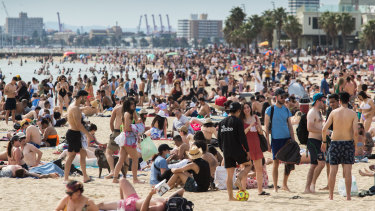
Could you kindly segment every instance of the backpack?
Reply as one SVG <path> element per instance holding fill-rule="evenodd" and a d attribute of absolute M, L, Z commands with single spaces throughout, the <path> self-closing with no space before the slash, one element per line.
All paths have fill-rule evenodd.
<path fill-rule="evenodd" d="M 194 205 L 190 200 L 189 202 L 186 198 L 180 197 L 170 197 L 166 204 L 166 211 L 192 211 L 194 206 Z"/>
<path fill-rule="evenodd" d="M 307 114 L 304 113 L 301 117 L 300 121 L 296 130 L 297 136 L 299 140 L 300 144 L 305 145 L 307 145 L 308 137 L 309 133 L 307 127 Z"/>

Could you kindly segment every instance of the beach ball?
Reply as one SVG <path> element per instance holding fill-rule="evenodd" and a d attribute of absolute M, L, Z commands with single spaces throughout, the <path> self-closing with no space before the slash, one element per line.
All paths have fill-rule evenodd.
<path fill-rule="evenodd" d="M 238 191 L 236 195 L 236 199 L 239 201 L 247 201 L 249 197 L 249 193 L 246 189 L 245 191 Z"/>

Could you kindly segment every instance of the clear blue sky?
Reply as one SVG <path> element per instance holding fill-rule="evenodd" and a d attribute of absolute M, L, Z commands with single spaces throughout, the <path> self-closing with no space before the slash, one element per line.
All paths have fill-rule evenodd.
<path fill-rule="evenodd" d="M 64 24 L 71 25 L 81 26 L 99 25 L 104 26 L 115 25 L 116 21 L 122 28 L 135 28 L 138 24 L 140 15 L 147 14 L 149 23 L 152 28 L 152 23 L 151 14 L 156 14 L 156 22 L 159 27 L 160 24 L 158 14 L 163 14 L 163 24 L 167 26 L 165 14 L 169 14 L 171 25 L 176 30 L 178 19 L 187 19 L 191 13 L 207 13 L 209 19 L 217 19 L 224 20 L 228 15 L 231 7 L 245 5 L 247 14 L 258 14 L 267 9 L 273 9 L 271 1 L 275 1 L 275 7 L 288 7 L 288 0 L 4 0 L 10 16 L 13 17 L 18 16 L 19 11 L 27 12 L 29 17 L 43 17 L 45 22 L 57 22 L 57 17 L 56 12 L 60 12 L 61 19 Z M 0 24 L 4 25 L 6 16 L 2 4 L 0 7 Z M 324 4 L 338 4 L 338 0 L 320 0 Z M 144 27 L 144 21 L 141 26 Z"/>

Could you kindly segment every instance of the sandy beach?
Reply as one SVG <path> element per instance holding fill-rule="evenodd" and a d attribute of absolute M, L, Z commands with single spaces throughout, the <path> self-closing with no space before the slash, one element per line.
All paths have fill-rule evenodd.
<path fill-rule="evenodd" d="M 366 198 L 353 197 L 351 202 L 346 201 L 344 197 L 338 195 L 337 188 L 337 183 L 333 202 L 328 200 L 328 191 L 319 191 L 315 194 L 303 194 L 306 179 L 306 175 L 309 168 L 308 164 L 297 165 L 289 178 L 289 187 L 292 192 L 279 191 L 277 194 L 270 190 L 271 196 L 258 196 L 256 189 L 248 190 L 250 194 L 249 200 L 245 202 L 228 202 L 226 190 L 202 193 L 186 193 L 185 197 L 196 205 L 194 210 L 202 211 L 207 210 L 293 210 L 324 210 L 328 209 L 337 210 L 375 210 L 371 205 L 375 199 L 372 197 L 364 197 Z M 35 179 L 29 178 L 23 179 L 5 178 L 1 178 L 0 187 L 0 210 L 7 210 L 11 211 L 20 210 L 54 210 L 59 200 L 65 196 L 65 191 L 62 178 L 56 179 Z M 92 199 L 97 203 L 104 201 L 115 201 L 119 200 L 119 189 L 118 184 L 113 184 L 112 180 L 98 179 L 98 169 L 94 168 L 88 168 L 89 175 L 94 177 L 95 181 L 84 185 L 85 190 L 84 195 Z M 99 128 L 96 134 L 97 140 L 105 144 L 108 140 L 109 134 L 109 118 L 99 117 L 90 117 L 89 119 L 92 123 L 97 124 Z M 368 163 L 360 163 L 353 165 L 353 174 L 356 178 L 359 189 L 368 190 L 374 183 L 374 177 L 360 177 L 358 170 L 366 167 L 370 164 L 374 164 L 373 159 Z M 146 181 L 146 184 L 136 184 L 135 188 L 141 197 L 145 197 L 148 193 L 150 189 L 149 180 L 149 172 L 139 172 L 139 174 L 147 174 L 138 178 Z M 59 156 L 54 154 L 55 149 L 42 149 L 43 155 L 42 161 L 51 161 Z M 324 168 L 317 182 L 317 189 L 324 187 L 327 183 L 326 172 Z M 11 129 L 10 125 L 5 125 L 5 122 L 0 122 L 1 136 L 5 135 L 5 131 Z M 56 128 L 60 136 L 64 136 L 68 127 Z M 272 183 L 272 166 L 270 164 L 266 169 L 271 183 Z M 0 142 L 0 151 L 5 151 L 7 142 Z M 341 178 L 342 170 L 340 166 L 336 183 Z M 265 158 L 271 158 L 271 154 L 266 151 Z M 283 174 L 284 168 L 279 168 L 279 175 Z M 81 181 L 83 177 L 71 177 L 71 179 L 76 179 Z M 303 197 L 300 199 L 292 199 L 293 195 Z M 169 124 L 171 127 L 173 119 L 169 117 Z M 155 141 L 156 146 L 164 142 L 159 141 Z M 148 118 L 148 124 L 151 122 L 152 118 Z M 172 146 L 173 142 L 165 141 Z M 171 191 L 164 196 L 168 196 L 173 192 Z M 104 170 L 104 176 L 108 172 Z M 283 180 L 281 176 L 279 183 Z M 307 146 L 300 146 L 304 148 Z"/>

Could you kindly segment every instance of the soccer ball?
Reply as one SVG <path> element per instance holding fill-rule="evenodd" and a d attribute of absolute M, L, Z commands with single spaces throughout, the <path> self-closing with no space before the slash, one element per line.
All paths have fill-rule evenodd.
<path fill-rule="evenodd" d="M 249 197 L 249 193 L 246 189 L 245 191 L 238 191 L 236 195 L 236 199 L 239 201 L 247 201 Z"/>

